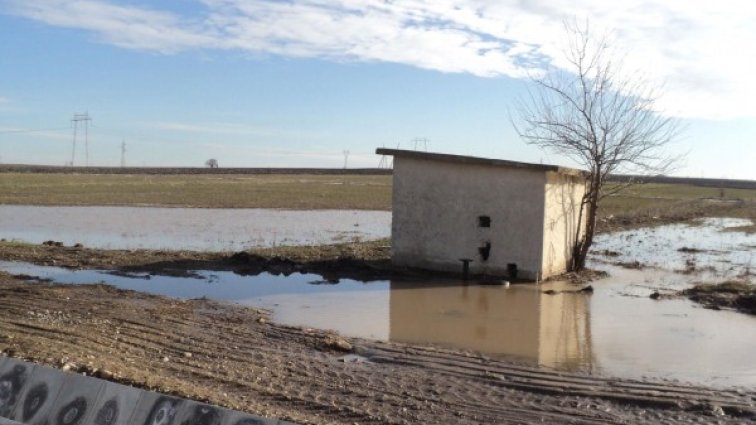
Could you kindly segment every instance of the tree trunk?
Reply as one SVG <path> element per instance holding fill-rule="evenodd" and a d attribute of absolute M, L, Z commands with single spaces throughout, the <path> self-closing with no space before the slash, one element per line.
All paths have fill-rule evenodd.
<path fill-rule="evenodd" d="M 597 210 L 597 201 L 591 200 L 588 206 L 587 213 L 588 216 L 586 220 L 586 232 L 584 241 L 580 244 L 580 248 L 576 260 L 576 271 L 580 271 L 584 269 L 587 256 L 588 253 L 593 241 L 593 236 L 595 231 L 595 227 Z"/>
<path fill-rule="evenodd" d="M 574 266 L 574 271 L 580 271 L 584 269 L 587 255 L 592 244 L 596 225 L 596 219 L 598 210 L 599 190 L 600 185 L 596 180 L 598 178 L 593 178 L 589 187 L 589 192 L 586 204 L 587 212 L 585 234 L 584 238 L 576 243 L 573 262 Z"/>

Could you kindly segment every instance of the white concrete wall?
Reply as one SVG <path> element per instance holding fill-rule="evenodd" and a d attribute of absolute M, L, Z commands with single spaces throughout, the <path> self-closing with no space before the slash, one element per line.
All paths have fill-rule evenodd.
<path fill-rule="evenodd" d="M 543 249 L 544 195 L 546 175 L 543 171 L 416 159 L 397 156 L 394 161 L 392 237 L 392 260 L 396 265 L 459 272 L 463 269 L 459 258 L 472 258 L 471 271 L 475 273 L 506 274 L 507 263 L 516 263 L 522 277 L 533 278 L 541 270 Z M 490 258 L 482 262 L 478 249 L 486 240 L 491 242 Z M 478 228 L 478 218 L 481 214 L 491 216 L 491 228 Z"/>
<path fill-rule="evenodd" d="M 581 199 L 585 191 L 584 180 L 580 177 L 567 175 L 554 172 L 546 172 L 544 227 L 542 277 L 543 278 L 563 273 L 567 270 L 576 236 L 578 223 L 581 227 L 581 236 L 584 231 L 585 221 L 579 219 Z"/>

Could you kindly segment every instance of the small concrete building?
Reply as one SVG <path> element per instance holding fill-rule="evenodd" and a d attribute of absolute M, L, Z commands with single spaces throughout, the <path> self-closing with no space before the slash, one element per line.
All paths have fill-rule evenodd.
<path fill-rule="evenodd" d="M 584 230 L 584 220 L 579 219 L 581 202 L 585 189 L 585 180 L 582 171 L 556 166 L 406 150 L 380 148 L 375 153 L 393 156 L 392 264 L 441 271 L 462 272 L 464 259 L 469 259 L 470 273 L 537 280 L 565 272 L 570 261 L 573 243 Z"/>

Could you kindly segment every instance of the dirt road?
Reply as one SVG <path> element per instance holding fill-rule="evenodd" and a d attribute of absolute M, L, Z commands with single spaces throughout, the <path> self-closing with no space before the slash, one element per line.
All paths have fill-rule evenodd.
<path fill-rule="evenodd" d="M 306 423 L 470 424 L 477 423 L 740 423 L 756 420 L 756 391 L 720 391 L 661 382 L 641 382 L 559 373 L 517 365 L 469 353 L 363 340 L 348 340 L 320 331 L 281 326 L 268 322 L 265 312 L 203 300 L 184 301 L 120 290 L 104 285 L 66 286 L 22 281 L 7 275 L 0 275 L 0 349 L 6 354 L 127 383 L 264 415 Z"/>

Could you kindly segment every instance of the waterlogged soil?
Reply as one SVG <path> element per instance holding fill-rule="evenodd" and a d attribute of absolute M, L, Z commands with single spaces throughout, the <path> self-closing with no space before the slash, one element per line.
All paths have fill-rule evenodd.
<path fill-rule="evenodd" d="M 137 385 L 268 416 L 309 423 L 741 423 L 756 420 L 754 386 L 726 389 L 680 383 L 670 379 L 612 378 L 584 372 L 560 371 L 469 351 L 417 345 L 413 340 L 388 342 L 346 337 L 313 329 L 272 323 L 267 312 L 203 299 L 177 300 L 104 286 L 56 285 L 21 276 L 0 275 L 0 347 L 5 353 Z M 278 247 L 227 254 L 186 251 L 123 250 L 107 251 L 50 243 L 43 245 L 0 243 L 0 259 L 66 267 L 108 269 L 127 275 L 137 273 L 191 276 L 194 270 L 228 270 L 241 275 L 307 273 L 322 274 L 324 283 L 333 283 L 342 278 L 369 280 L 399 278 L 420 281 L 425 276 L 391 268 L 387 241 L 312 247 Z M 542 294 L 539 299 L 554 297 L 621 297 L 624 310 L 616 310 L 617 303 L 592 303 L 589 316 L 617 317 L 602 329 L 615 328 L 617 347 L 626 347 L 627 316 L 649 314 L 635 302 L 658 303 L 648 298 L 654 292 L 670 294 L 687 289 L 696 278 L 723 280 L 743 272 L 743 255 L 725 259 L 736 266 L 709 267 L 709 259 L 721 259 L 722 245 L 691 244 L 687 239 L 665 244 L 660 240 L 647 246 L 660 258 L 671 250 L 682 256 L 665 269 L 663 263 L 646 265 L 604 245 L 591 262 L 595 265 L 637 261 L 637 270 L 632 270 L 622 286 L 603 292 L 595 281 L 596 294 Z M 696 337 L 701 345 L 692 352 L 711 354 L 706 341 L 707 336 L 689 322 L 691 307 L 686 300 L 658 300 L 681 311 L 672 319 L 663 314 L 653 320 L 667 321 L 676 338 Z M 627 349 L 607 350 L 609 364 L 627 361 Z M 640 316 L 630 329 L 641 336 L 658 327 L 645 328 Z M 730 223 L 712 234 L 732 234 Z M 690 259 L 696 262 L 694 271 L 685 271 Z M 622 268 L 614 268 L 611 273 L 622 278 Z M 590 326 L 585 334 L 599 337 Z M 749 241 L 736 245 L 754 249 Z"/>
<path fill-rule="evenodd" d="M 704 218 L 683 223 L 621 231 L 608 234 L 601 234 L 596 237 L 592 259 L 594 266 L 608 264 L 641 271 L 649 276 L 654 276 L 660 273 L 672 272 L 685 277 L 681 279 L 667 279 L 678 283 L 657 286 L 657 290 L 650 295 L 653 299 L 662 300 L 687 298 L 709 309 L 722 310 L 733 310 L 752 315 L 756 314 L 756 286 L 753 282 L 756 277 L 756 234 L 750 231 L 755 220 L 746 218 Z"/>
<path fill-rule="evenodd" d="M 693 275 L 700 274 L 704 277 L 718 278 L 735 277 L 746 277 L 756 265 L 756 235 L 737 230 L 754 223 L 749 219 L 733 218 L 706 218 L 684 223 L 622 231 L 597 235 L 594 244 L 594 257 L 607 259 L 630 268 L 653 268 L 670 270 Z"/>
<path fill-rule="evenodd" d="M 736 310 L 745 313 L 756 315 L 756 286 L 747 281 L 727 281 L 716 284 L 700 284 L 696 285 L 692 288 L 681 291 L 679 295 L 684 296 L 711 309 L 717 309 L 727 308 Z"/>
<path fill-rule="evenodd" d="M 336 280 L 340 278 L 349 278 L 363 281 L 399 277 L 421 276 L 416 272 L 392 268 L 390 262 L 390 247 L 387 240 L 315 246 L 289 246 L 253 249 L 234 253 L 222 253 L 179 250 L 170 251 L 152 250 L 102 250 L 79 246 L 67 246 L 57 241 L 48 241 L 38 245 L 0 241 L 0 260 L 22 262 L 73 269 L 107 269 L 125 273 L 147 273 L 172 276 L 191 276 L 193 270 L 229 271 L 242 275 L 255 275 L 265 272 L 276 274 L 289 274 L 297 272 L 319 274 L 326 280 Z"/>
<path fill-rule="evenodd" d="M 663 381 L 622 380 L 552 371 L 520 365 L 468 352 L 342 337 L 326 332 L 271 323 L 263 311 L 201 299 L 177 300 L 100 285 L 60 285 L 26 282 L 0 273 L 0 349 L 5 354 L 134 385 L 259 414 L 304 423 L 470 424 L 489 423 L 564 423 L 587 424 L 622 423 L 743 423 L 756 419 L 754 390 L 717 390 Z"/>

